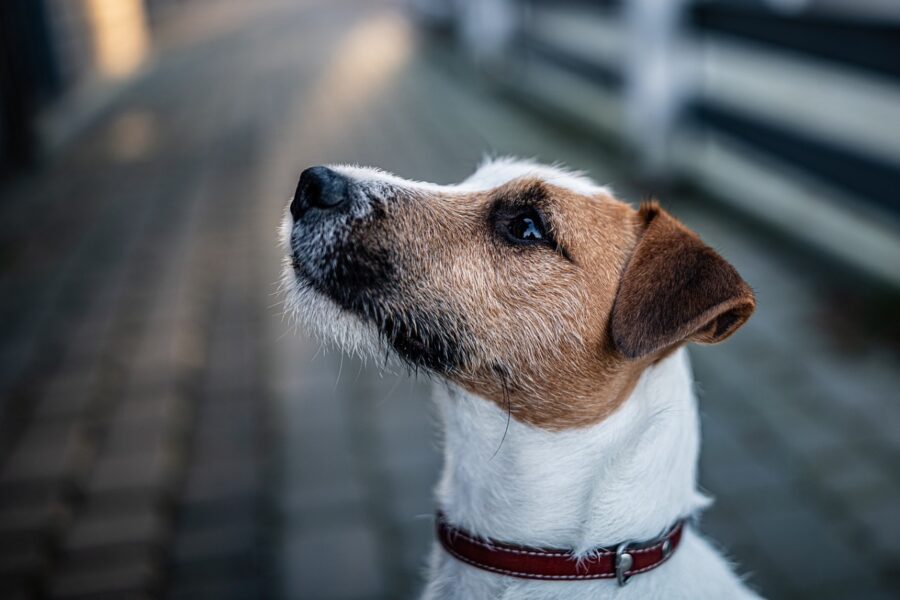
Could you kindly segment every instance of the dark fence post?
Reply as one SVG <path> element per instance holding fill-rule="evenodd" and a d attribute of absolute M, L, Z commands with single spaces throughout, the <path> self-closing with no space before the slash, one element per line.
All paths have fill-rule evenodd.
<path fill-rule="evenodd" d="M 0 4 L 0 172 L 19 169 L 33 165 L 38 155 L 38 142 L 35 128 L 37 112 L 42 101 L 59 92 L 60 84 L 51 44 L 51 40 L 44 0 L 3 0 Z"/>

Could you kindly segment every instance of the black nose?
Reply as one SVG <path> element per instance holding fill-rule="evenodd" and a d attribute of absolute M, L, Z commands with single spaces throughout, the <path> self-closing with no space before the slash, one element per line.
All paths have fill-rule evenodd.
<path fill-rule="evenodd" d="M 318 166 L 305 169 L 301 174 L 291 206 L 291 212 L 295 221 L 308 209 L 312 207 L 323 210 L 336 209 L 346 204 L 349 198 L 348 189 L 348 182 L 345 177 L 326 167 Z"/>

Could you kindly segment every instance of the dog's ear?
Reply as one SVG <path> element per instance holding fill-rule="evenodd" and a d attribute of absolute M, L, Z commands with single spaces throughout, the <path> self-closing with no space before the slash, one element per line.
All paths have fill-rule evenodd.
<path fill-rule="evenodd" d="M 752 291 L 731 265 L 674 218 L 653 202 L 643 204 L 638 214 L 644 229 L 620 280 L 610 322 L 612 340 L 618 351 L 629 358 L 639 358 L 683 342 L 717 343 L 731 335 L 749 318 L 755 307 L 755 299 Z"/>

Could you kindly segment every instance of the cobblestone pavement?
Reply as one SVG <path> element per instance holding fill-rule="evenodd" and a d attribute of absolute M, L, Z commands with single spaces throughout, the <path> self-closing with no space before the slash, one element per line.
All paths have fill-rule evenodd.
<path fill-rule="evenodd" d="M 341 160 L 376 165 L 408 177 L 449 183 L 466 175 L 485 151 L 561 160 L 615 186 L 626 198 L 640 198 L 622 161 L 599 143 L 519 106 L 468 75 L 446 50 L 426 43 L 391 5 L 346 1 L 196 0 L 162 26 L 155 62 L 43 170 L 5 187 L 0 208 L 0 597 L 347 598 L 411 598 L 421 586 L 424 559 L 431 541 L 432 491 L 440 460 L 426 381 L 386 375 L 311 341 L 282 320 L 275 288 L 280 260 L 274 231 L 302 166 Z M 725 345 L 693 351 L 702 399 L 704 438 L 701 483 L 718 500 L 701 524 L 748 573 L 750 582 L 772 598 L 893 598 L 900 592 L 900 378 L 896 352 L 877 335 L 891 304 L 864 284 L 682 190 L 663 200 L 728 257 L 757 289 L 760 309 L 747 326 Z"/>

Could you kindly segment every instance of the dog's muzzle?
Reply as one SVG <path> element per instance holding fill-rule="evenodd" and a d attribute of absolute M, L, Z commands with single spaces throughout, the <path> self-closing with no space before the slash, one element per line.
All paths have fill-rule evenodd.
<path fill-rule="evenodd" d="M 383 211 L 376 210 L 382 200 L 372 193 L 371 186 L 324 165 L 306 168 L 301 174 L 290 207 L 292 226 L 289 239 L 292 263 L 296 277 L 304 284 L 325 295 L 344 309 L 366 318 L 379 309 L 376 304 L 384 298 L 392 279 L 394 265 L 391 249 L 374 243 L 382 238 L 376 233 L 382 225 Z"/>

